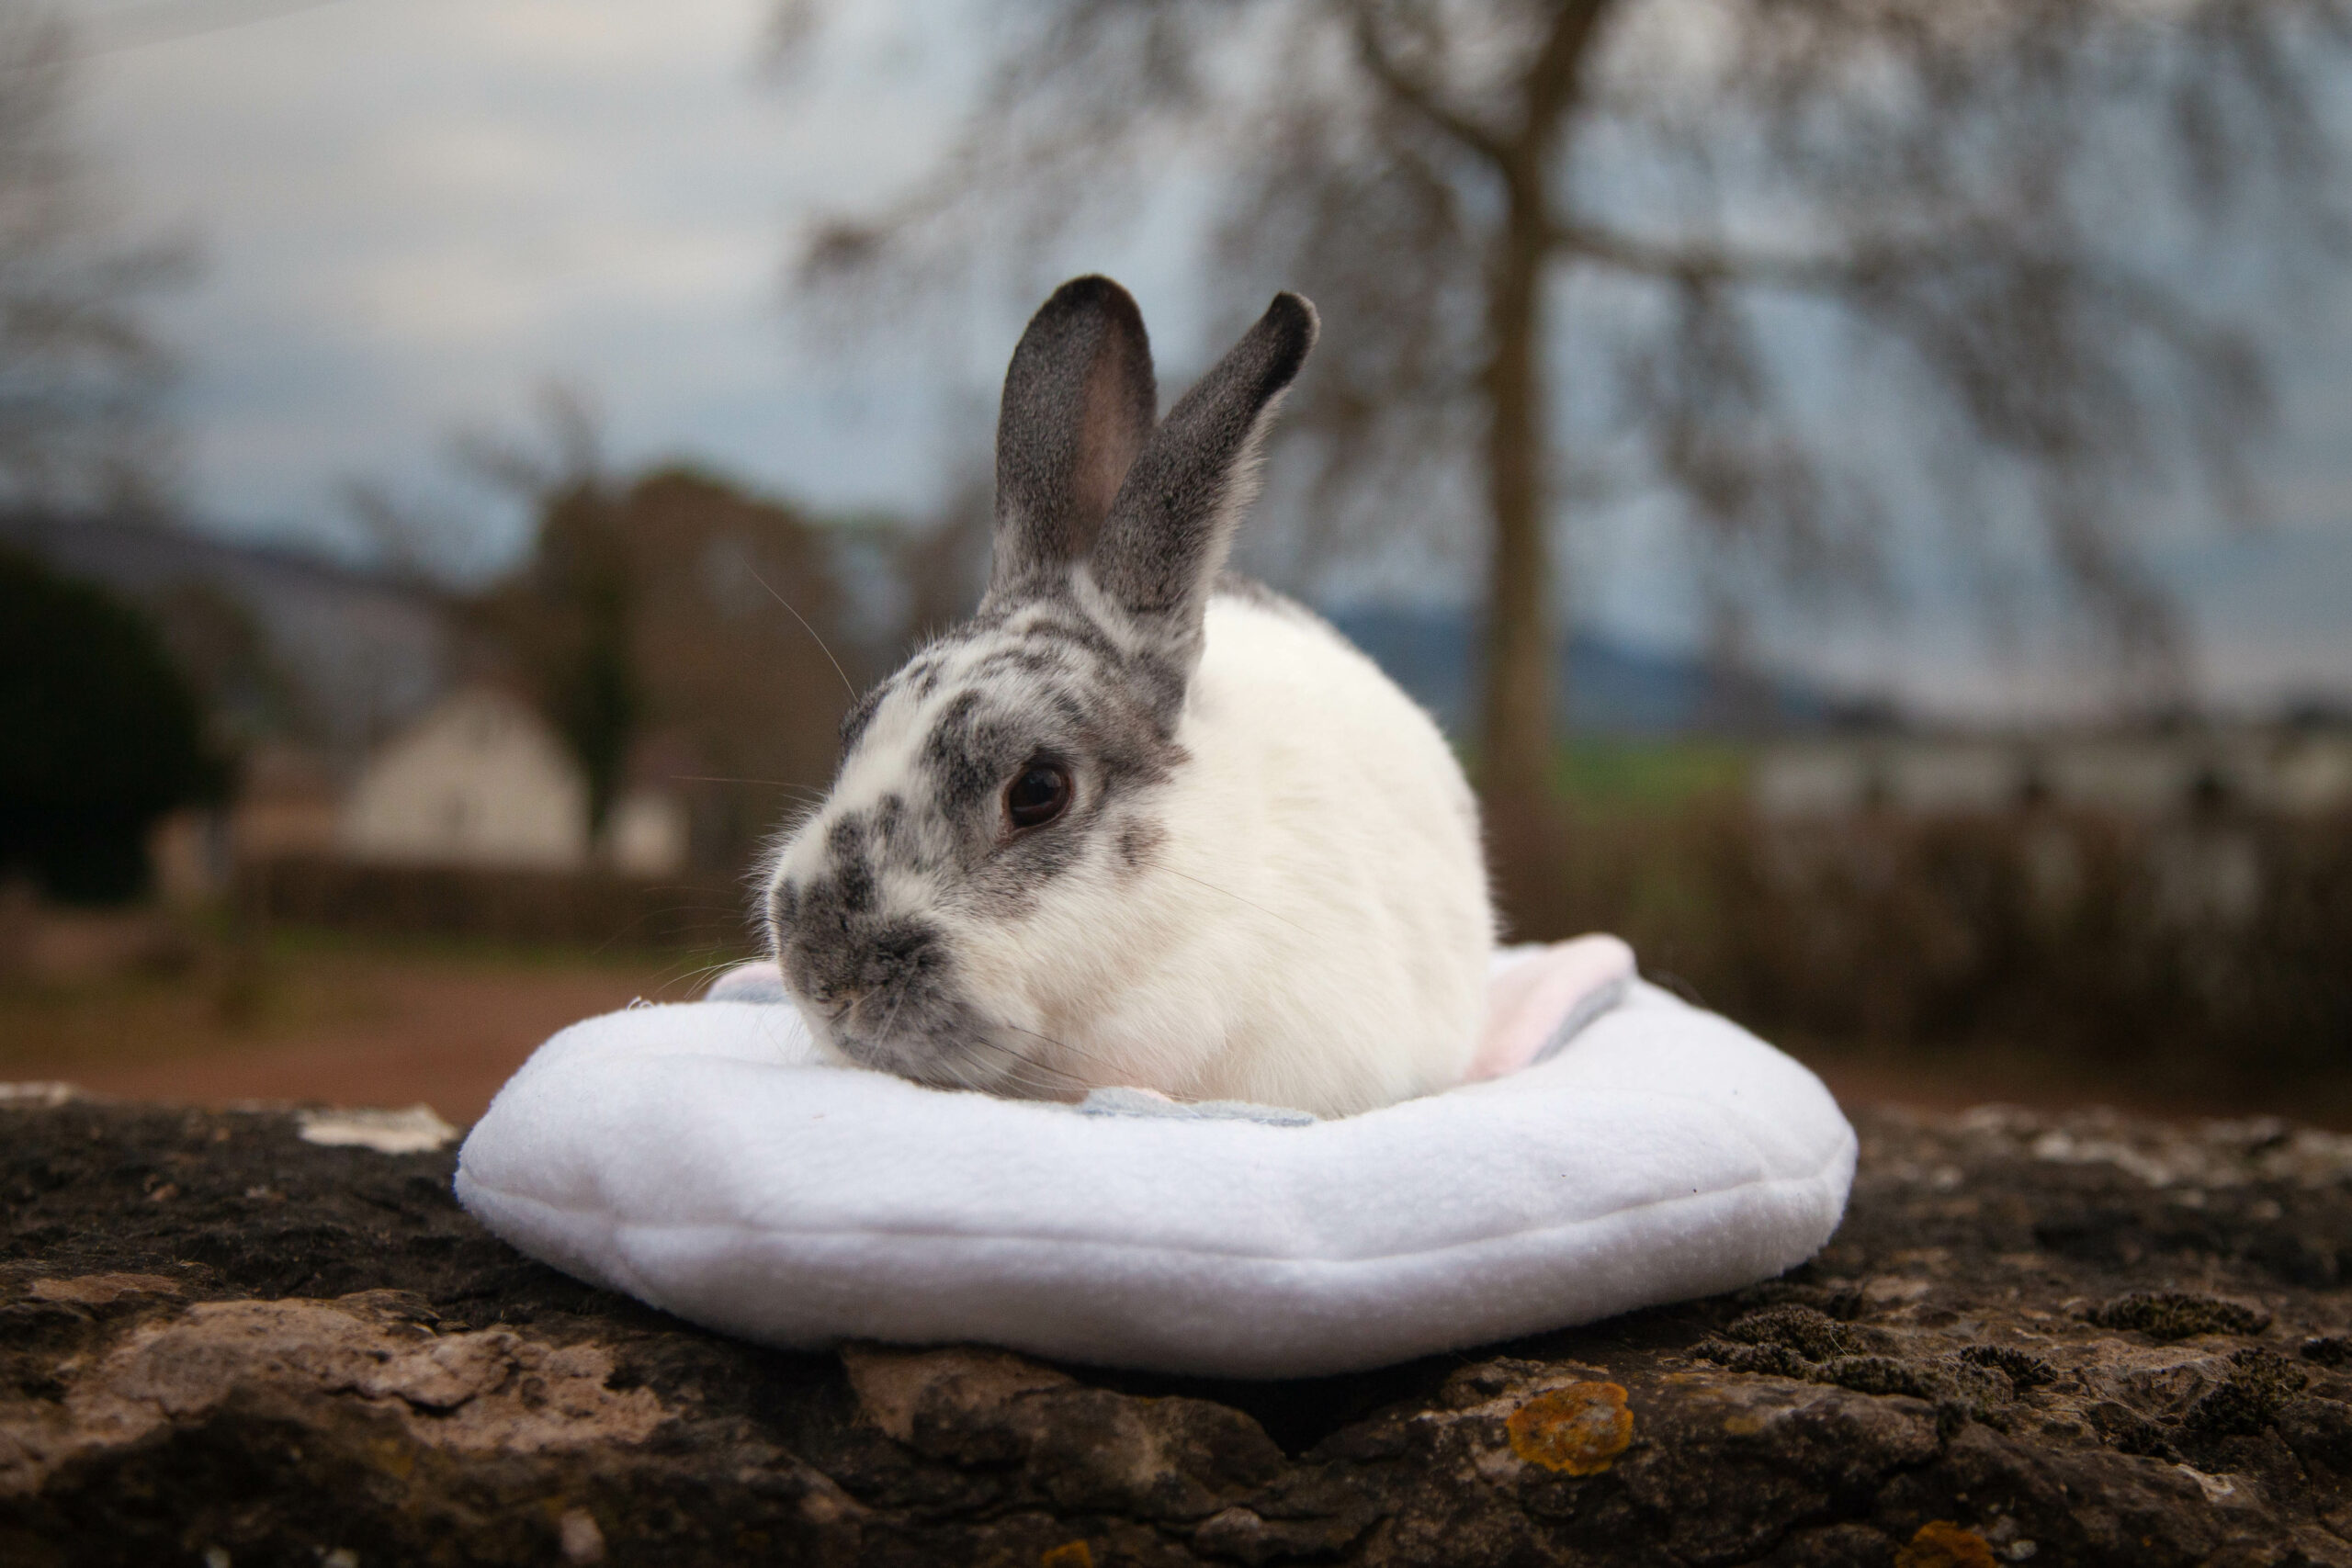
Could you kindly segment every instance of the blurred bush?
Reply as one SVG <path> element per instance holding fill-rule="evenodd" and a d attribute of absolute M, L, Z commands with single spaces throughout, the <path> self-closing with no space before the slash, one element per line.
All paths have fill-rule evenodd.
<path fill-rule="evenodd" d="M 149 878 L 145 844 L 149 826 L 175 806 L 221 797 L 228 781 L 227 766 L 207 743 L 203 706 L 147 615 L 99 588 L 59 576 L 30 556 L 0 549 L 0 877 L 27 876 L 51 898 L 85 902 L 116 901 L 140 893 Z"/>
<path fill-rule="evenodd" d="M 1553 816 L 1497 820 L 1491 830 L 1498 888 L 1513 939 L 1546 940 L 1600 929 L 1632 941 L 1647 973 L 1762 1031 L 1793 1038 L 1954 1052 L 1997 1043 L 2100 1068 L 2159 1075 L 2173 1087 L 2270 1090 L 2316 1073 L 2352 1071 L 2352 816 L 2290 818 L 2213 811 L 2158 820 L 2034 807 L 1976 816 L 1916 817 L 1880 812 L 1815 822 L 1766 821 L 1721 798 L 1668 813 L 1561 807 Z"/>

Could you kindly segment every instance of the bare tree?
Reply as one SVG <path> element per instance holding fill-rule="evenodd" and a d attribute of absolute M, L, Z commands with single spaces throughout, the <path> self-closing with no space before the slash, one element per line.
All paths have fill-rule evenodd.
<path fill-rule="evenodd" d="M 1591 440 L 1636 478 L 1676 491 L 1719 563 L 1750 559 L 1813 577 L 1867 570 L 1887 515 L 1870 469 L 1826 442 L 1779 344 L 1802 329 L 1841 344 L 1849 402 L 1909 399 L 1926 477 L 1951 480 L 1951 518 L 2031 513 L 2046 554 L 2120 649 L 2161 673 L 2174 667 L 2174 622 L 2133 546 L 2132 502 L 2188 484 L 2240 516 L 2251 506 L 2245 443 L 2268 413 L 2261 359 L 2209 279 L 2335 231 L 2314 62 L 2340 61 L 2352 24 L 2346 0 L 1033 0 L 992 14 L 984 90 L 935 176 L 888 209 L 845 216 L 818 235 L 798 273 L 807 286 L 900 298 L 978 258 L 1046 257 L 1076 229 L 1132 210 L 1155 176 L 1210 181 L 1222 193 L 1221 254 L 1234 278 L 1302 288 L 1325 310 L 1324 352 L 1299 395 L 1296 441 L 1313 452 L 1327 525 L 1345 530 L 1415 515 L 1414 479 L 1470 477 L 1483 502 L 1487 602 L 1480 750 L 1490 795 L 1532 799 L 1548 768 L 1560 569 L 1551 526 L 1564 489 L 1562 382 L 1603 413 Z M 825 0 L 784 0 L 778 36 L 806 50 Z"/>
<path fill-rule="evenodd" d="M 17 4 L 0 9 L 0 497 L 20 505 L 146 504 L 157 502 L 170 466 L 170 442 L 159 409 L 173 367 L 145 317 L 148 298 L 183 276 L 190 263 L 184 246 L 121 242 L 96 197 L 92 174 L 72 141 L 67 122 L 73 71 L 70 33 L 62 20 L 41 6 Z"/>

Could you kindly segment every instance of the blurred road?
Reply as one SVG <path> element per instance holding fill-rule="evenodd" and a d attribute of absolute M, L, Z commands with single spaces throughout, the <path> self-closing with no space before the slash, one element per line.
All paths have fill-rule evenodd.
<path fill-rule="evenodd" d="M 85 987 L 0 990 L 0 1080 L 66 1080 L 102 1096 L 220 1105 L 241 1100 L 312 1100 L 352 1105 L 403 1106 L 422 1101 L 459 1125 L 477 1118 L 503 1082 L 547 1036 L 574 1021 L 625 1006 L 637 996 L 678 1000 L 700 988 L 686 964 L 663 957 L 526 956 L 338 946 L 270 953 L 250 1001 L 233 1001 L 220 976 L 207 969 L 181 976 L 120 979 Z"/>
<path fill-rule="evenodd" d="M 294 1041 L 161 1058 L 59 1064 L 54 1074 L 17 1065 L 11 1076 L 66 1078 L 95 1093 L 119 1098 L 220 1105 L 241 1100 L 314 1100 L 353 1106 L 401 1106 L 423 1100 L 453 1123 L 463 1125 L 480 1115 L 498 1089 L 544 1039 L 571 1021 L 627 1005 L 638 989 L 623 979 L 601 974 L 556 973 L 542 976 L 395 976 L 379 994 L 397 1010 L 386 1017 L 322 1029 Z"/>

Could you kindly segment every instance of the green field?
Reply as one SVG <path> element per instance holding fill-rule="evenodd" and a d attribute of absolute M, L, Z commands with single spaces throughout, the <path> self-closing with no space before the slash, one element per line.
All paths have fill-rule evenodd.
<path fill-rule="evenodd" d="M 1745 788 L 1749 750 L 1733 743 L 1702 739 L 1627 739 L 1588 738 L 1570 740 L 1556 749 L 1551 784 L 1557 796 L 1587 810 L 1669 811 L 1695 805 L 1724 803 Z"/>

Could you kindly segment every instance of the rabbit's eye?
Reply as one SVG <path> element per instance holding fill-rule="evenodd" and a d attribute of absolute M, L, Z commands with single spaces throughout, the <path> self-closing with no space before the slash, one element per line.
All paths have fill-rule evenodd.
<path fill-rule="evenodd" d="M 1031 765 L 1009 785 L 1006 795 L 1006 810 L 1015 829 L 1027 829 L 1044 825 L 1060 816 L 1069 804 L 1073 792 L 1069 773 L 1057 763 L 1041 762 Z"/>

